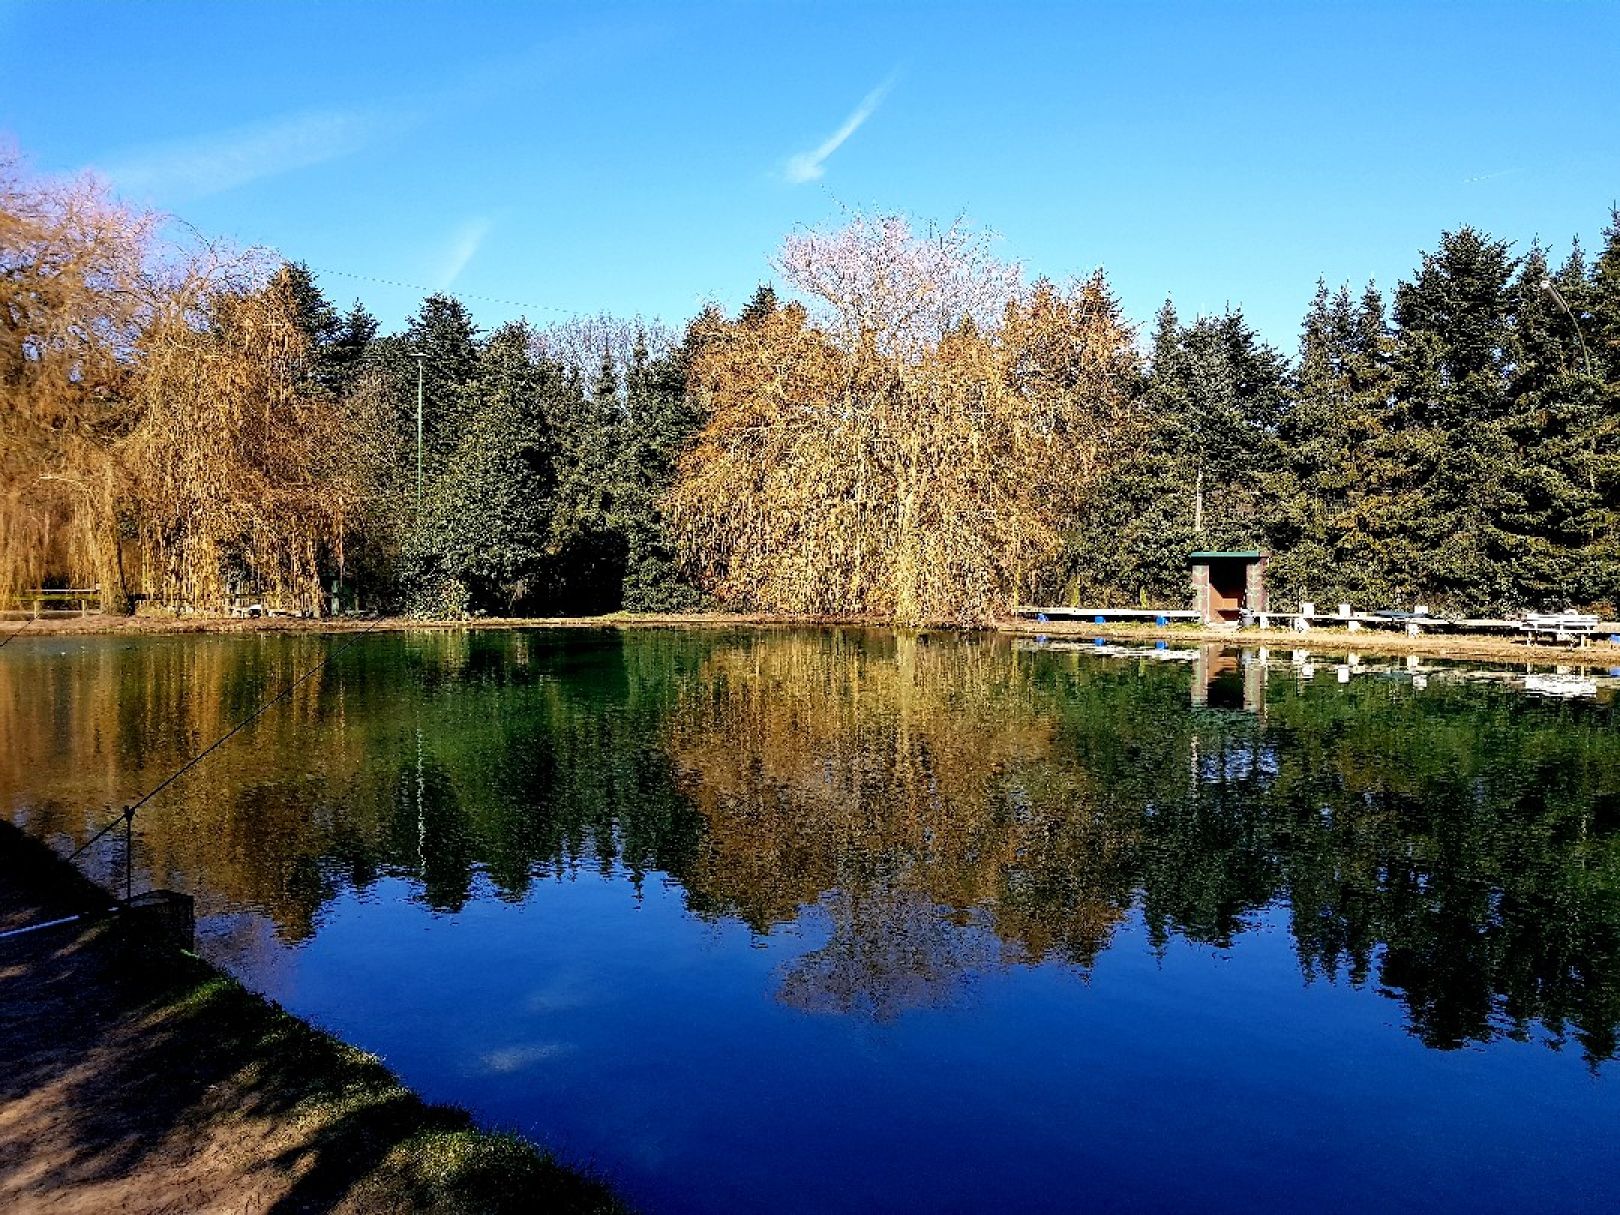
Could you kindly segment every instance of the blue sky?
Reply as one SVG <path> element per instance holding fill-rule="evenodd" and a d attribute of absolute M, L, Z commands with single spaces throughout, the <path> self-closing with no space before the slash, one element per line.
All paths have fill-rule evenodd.
<path fill-rule="evenodd" d="M 785 232 L 835 219 L 841 206 L 893 209 L 947 221 L 959 213 L 999 233 L 1004 255 L 1057 278 L 1104 266 L 1133 319 L 1145 323 L 1168 294 L 1185 315 L 1241 304 L 1265 337 L 1294 352 L 1300 315 L 1317 278 L 1392 286 L 1444 230 L 1469 222 L 1524 246 L 1538 235 L 1561 255 L 1576 233 L 1592 248 L 1620 190 L 1620 4 L 1052 5 L 701 3 L 642 5 L 474 3 L 0 3 L 0 127 L 42 171 L 100 170 L 127 196 L 242 244 L 266 244 L 320 269 L 326 290 L 343 305 L 359 296 L 392 328 L 430 287 L 464 294 L 482 324 L 604 309 L 681 321 L 709 297 L 733 307 L 749 295 Z"/>

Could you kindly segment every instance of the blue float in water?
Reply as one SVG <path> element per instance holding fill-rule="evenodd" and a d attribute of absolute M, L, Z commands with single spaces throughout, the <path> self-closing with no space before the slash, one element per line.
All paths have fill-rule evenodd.
<path fill-rule="evenodd" d="M 1155 648 L 1161 650 L 1167 649 L 1168 645 L 1167 641 L 1161 639 L 1155 642 Z"/>
<path fill-rule="evenodd" d="M 1155 625 L 1162 627 L 1167 626 L 1169 622 L 1167 617 L 1161 614 L 1155 617 Z"/>
<path fill-rule="evenodd" d="M 1038 623 L 1048 623 L 1050 618 L 1044 613 L 1038 613 L 1036 618 Z"/>
<path fill-rule="evenodd" d="M 1106 620 L 1105 616 L 1101 614 L 1096 614 L 1093 619 L 1093 624 L 1102 625 L 1106 624 Z"/>
<path fill-rule="evenodd" d="M 1094 646 L 1102 647 L 1106 645 L 1106 638 L 1098 637 L 1093 639 Z"/>

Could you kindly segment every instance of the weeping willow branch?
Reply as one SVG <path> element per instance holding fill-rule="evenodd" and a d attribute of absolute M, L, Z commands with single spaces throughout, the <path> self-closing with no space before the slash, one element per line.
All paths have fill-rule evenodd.
<path fill-rule="evenodd" d="M 133 212 L 111 201 L 94 183 L 26 179 L 15 157 L 0 156 L 0 490 L 0 602 L 16 599 L 20 590 L 59 581 L 100 585 L 104 609 L 125 610 L 134 585 L 156 600 L 203 610 L 219 609 L 233 586 L 277 597 L 289 608 L 319 613 L 323 562 L 341 563 L 345 539 L 366 491 L 359 429 L 345 425 L 341 403 L 318 385 L 286 274 L 269 274 L 260 258 L 229 255 L 207 245 L 154 247 L 155 216 Z"/>
<path fill-rule="evenodd" d="M 994 329 L 985 329 L 966 306 L 942 320 L 943 337 L 921 338 L 910 311 L 896 313 L 899 334 L 887 334 L 882 312 L 827 330 L 814 326 L 797 304 L 713 330 L 693 361 L 690 385 L 710 407 L 710 420 L 684 461 L 668 506 L 690 573 L 721 599 L 738 608 L 777 612 L 874 616 L 908 622 L 982 622 L 1009 606 L 1029 576 L 1058 552 L 1063 523 L 1098 482 L 1113 435 L 1130 420 L 1129 385 L 1136 366 L 1131 334 L 1101 275 L 1061 291 L 1045 281 L 1006 300 Z M 850 274 L 805 275 L 812 291 L 827 277 L 841 284 Z M 883 228 L 887 266 L 894 236 Z"/>

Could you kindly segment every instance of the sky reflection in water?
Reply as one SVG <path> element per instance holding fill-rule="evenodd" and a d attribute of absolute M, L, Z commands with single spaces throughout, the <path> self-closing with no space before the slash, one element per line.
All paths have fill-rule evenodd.
<path fill-rule="evenodd" d="M 721 631 L 436 633 L 370 637 L 143 816 L 137 859 L 156 879 L 199 894 L 207 951 L 257 988 L 386 1059 L 432 1098 L 456 1101 L 603 1170 L 648 1210 L 1351 1208 L 1395 1202 L 1415 1210 L 1609 1207 L 1620 983 L 1620 740 L 1612 700 L 1535 701 L 1508 685 L 1361 665 L 1349 681 L 1209 650 L 1189 662 L 1058 652 L 992 638 Z M 0 656 L 0 797 L 12 817 L 65 845 L 247 711 L 329 643 L 321 637 L 24 639 Z"/>

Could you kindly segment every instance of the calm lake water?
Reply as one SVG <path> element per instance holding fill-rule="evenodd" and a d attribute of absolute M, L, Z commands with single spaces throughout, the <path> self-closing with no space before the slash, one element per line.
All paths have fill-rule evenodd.
<path fill-rule="evenodd" d="M 197 894 L 204 951 L 256 989 L 383 1058 L 429 1098 L 456 1102 L 598 1170 L 647 1211 L 1594 1210 L 1620 1206 L 1620 718 L 1611 679 L 1578 701 L 1528 696 L 1520 673 L 1217 650 L 1130 654 L 991 639 L 858 631 L 437 632 L 369 636 L 141 812 L 136 878 Z M 21 638 L 0 653 L 0 811 L 66 850 L 345 638 L 277 637 Z M 91 853 L 104 873 L 122 864 L 116 837 Z"/>

